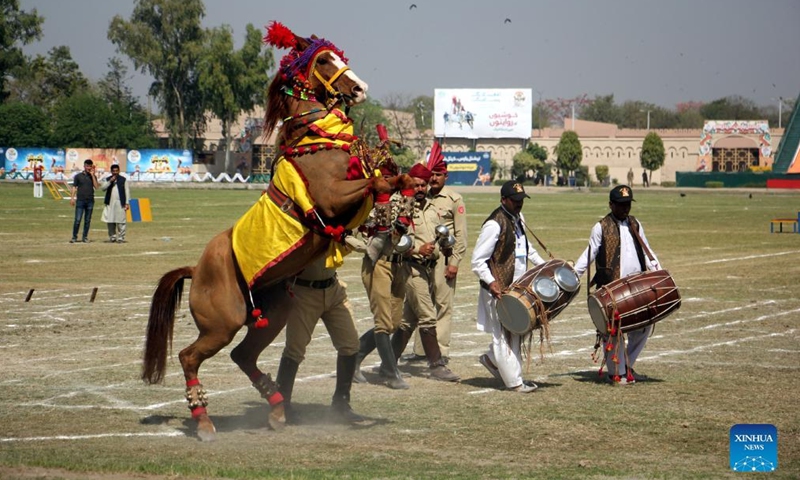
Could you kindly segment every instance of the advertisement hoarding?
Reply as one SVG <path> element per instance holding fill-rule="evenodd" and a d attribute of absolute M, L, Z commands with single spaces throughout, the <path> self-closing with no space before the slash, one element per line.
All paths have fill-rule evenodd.
<path fill-rule="evenodd" d="M 436 137 L 451 138 L 530 138 L 532 127 L 532 90 L 528 88 L 515 88 L 511 89 L 435 89 L 434 98 L 434 133 Z"/>

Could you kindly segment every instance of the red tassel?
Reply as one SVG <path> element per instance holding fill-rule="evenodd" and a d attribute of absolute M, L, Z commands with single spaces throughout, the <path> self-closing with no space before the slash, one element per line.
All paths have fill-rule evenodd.
<path fill-rule="evenodd" d="M 608 352 L 612 351 L 614 347 L 612 343 L 610 342 L 609 342 L 606 347 L 606 352 Z"/>
<path fill-rule="evenodd" d="M 619 363 L 618 356 L 616 355 L 612 355 L 612 358 L 611 358 L 614 363 L 617 364 Z"/>
<path fill-rule="evenodd" d="M 626 375 L 626 380 L 631 383 L 635 381 L 635 379 L 633 375 L 629 370 Z"/>
<path fill-rule="evenodd" d="M 296 37 L 294 33 L 284 25 L 281 23 L 276 21 L 272 21 L 267 28 L 267 33 L 263 40 L 265 43 L 282 49 L 295 48 L 296 44 Z"/>
<path fill-rule="evenodd" d="M 621 379 L 619 375 L 614 375 L 612 378 L 615 383 L 619 383 Z"/>
<path fill-rule="evenodd" d="M 614 320 L 618 322 L 619 321 L 621 317 L 619 311 L 617 310 L 615 310 L 613 316 L 614 316 Z"/>
<path fill-rule="evenodd" d="M 268 319 L 264 318 L 259 318 L 255 323 L 255 328 L 263 328 L 268 327 L 269 323 Z"/>
<path fill-rule="evenodd" d="M 615 327 L 610 329 L 609 333 L 611 336 L 615 336 L 617 332 L 617 330 Z"/>
<path fill-rule="evenodd" d="M 251 315 L 251 316 L 255 318 L 259 318 L 260 317 L 262 313 L 261 309 L 256 308 L 252 310 Z"/>
<path fill-rule="evenodd" d="M 598 371 L 598 377 L 602 377 L 603 373 L 604 366 L 602 363 Z"/>
<path fill-rule="evenodd" d="M 333 234 L 334 229 L 333 228 L 331 225 L 326 225 L 324 228 L 324 234 L 328 236 L 332 236 Z"/>

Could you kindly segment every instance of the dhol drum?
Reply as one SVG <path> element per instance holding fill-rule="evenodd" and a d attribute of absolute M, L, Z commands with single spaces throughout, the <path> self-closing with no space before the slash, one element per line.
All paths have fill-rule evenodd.
<path fill-rule="evenodd" d="M 565 260 L 551 260 L 529 270 L 515 282 L 511 285 L 509 290 L 498 299 L 496 306 L 500 323 L 508 330 L 515 334 L 524 335 L 542 326 L 543 321 L 548 322 L 557 316 L 574 298 L 580 290 L 580 280 L 572 267 Z"/>
<path fill-rule="evenodd" d="M 617 280 L 597 289 L 588 299 L 588 307 L 590 315 L 598 331 L 602 334 L 608 334 L 610 327 L 617 327 L 623 333 L 641 328 L 664 319 L 679 308 L 681 303 L 681 296 L 670 274 L 664 269 L 636 274 Z M 615 321 L 615 309 L 619 314 L 619 319 Z"/>

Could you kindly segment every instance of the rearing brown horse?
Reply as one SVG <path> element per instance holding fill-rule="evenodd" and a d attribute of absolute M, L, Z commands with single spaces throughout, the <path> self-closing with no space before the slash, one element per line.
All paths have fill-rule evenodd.
<path fill-rule="evenodd" d="M 290 48 L 269 88 L 265 122 L 265 137 L 281 124 L 278 137 L 283 155 L 273 163 L 273 178 L 267 192 L 235 226 L 215 236 L 207 245 L 197 264 L 172 270 L 161 278 L 152 299 L 143 358 L 142 378 L 149 383 L 160 383 L 164 378 L 176 311 L 180 303 L 185 278 L 192 278 L 189 306 L 199 332 L 197 339 L 178 354 L 187 385 L 186 395 L 201 441 L 215 439 L 215 428 L 208 415 L 206 394 L 197 376 L 201 364 L 231 342 L 243 325 L 248 327 L 245 339 L 230 352 L 232 358 L 272 407 L 269 423 L 276 428 L 283 416 L 282 400 L 274 382 L 257 367 L 257 358 L 286 325 L 285 315 L 270 321 L 261 316 L 262 310 L 284 298 L 282 280 L 301 271 L 308 263 L 322 255 L 337 261 L 331 245 L 340 245 L 345 229 L 360 221 L 372 203 L 372 194 L 391 192 L 394 187 L 408 188 L 411 180 L 405 175 L 396 175 L 396 167 L 387 169 L 388 177 L 380 174 L 370 159 L 355 154 L 354 150 L 364 151 L 352 134 L 352 123 L 339 107 L 347 108 L 366 100 L 367 85 L 350 70 L 342 51 L 324 39 L 299 37 L 277 22 L 272 22 L 264 41 L 279 48 Z M 267 225 L 272 230 L 292 230 L 275 225 L 290 218 L 300 233 L 286 244 L 268 244 L 255 230 L 258 225 Z M 253 260 L 247 255 L 258 248 L 259 259 Z"/>

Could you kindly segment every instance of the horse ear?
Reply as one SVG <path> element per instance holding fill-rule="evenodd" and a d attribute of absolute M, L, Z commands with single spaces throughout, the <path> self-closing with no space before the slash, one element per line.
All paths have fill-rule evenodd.
<path fill-rule="evenodd" d="M 300 51 L 302 51 L 306 49 L 310 44 L 310 42 L 305 38 L 295 35 L 295 48 Z"/>

